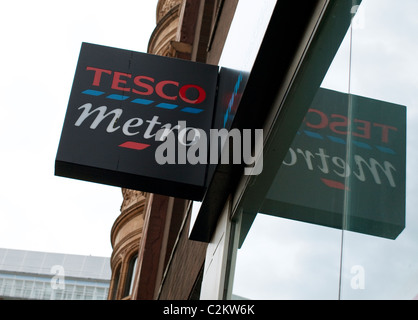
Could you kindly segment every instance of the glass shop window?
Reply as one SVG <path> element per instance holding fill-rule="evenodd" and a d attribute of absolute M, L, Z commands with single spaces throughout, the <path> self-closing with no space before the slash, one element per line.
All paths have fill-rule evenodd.
<path fill-rule="evenodd" d="M 124 295 L 125 297 L 131 295 L 133 290 L 133 286 L 135 278 L 135 274 L 137 266 L 138 255 L 136 254 L 129 260 L 128 271 L 126 279 Z"/>
<path fill-rule="evenodd" d="M 355 5 L 350 1 L 337 1 L 351 4 L 324 17 L 325 26 L 317 36 L 310 55 L 310 63 L 299 76 L 299 85 L 285 102 L 289 107 L 303 110 L 304 117 L 297 123 L 293 140 L 286 145 L 285 155 L 272 172 L 263 172 L 257 179 L 269 188 L 258 195 L 256 203 L 249 205 L 244 202 L 235 213 L 235 237 L 228 299 L 416 299 L 418 295 L 418 168 L 418 62 L 418 25 L 416 17 L 418 2 L 414 0 L 364 0 Z M 345 32 L 340 38 L 334 34 L 337 27 Z M 348 19 L 352 21 L 345 26 L 337 24 Z M 329 57 L 318 49 L 328 49 Z M 268 161 L 269 153 L 265 150 L 264 159 Z"/>

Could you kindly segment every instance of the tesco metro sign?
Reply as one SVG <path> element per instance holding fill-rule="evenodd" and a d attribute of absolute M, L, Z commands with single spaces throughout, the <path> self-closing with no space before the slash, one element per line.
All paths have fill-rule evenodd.
<path fill-rule="evenodd" d="M 207 187 L 207 166 L 203 164 L 192 165 L 185 163 L 174 166 L 157 164 L 155 160 L 155 151 L 160 142 L 156 138 L 157 132 L 162 129 L 174 132 L 181 132 L 177 122 L 182 121 L 192 128 L 198 128 L 208 133 L 211 128 L 214 112 L 218 67 L 199 63 L 85 43 L 83 43 L 81 49 L 64 123 L 55 163 L 55 174 L 61 176 L 186 198 L 193 200 L 201 200 Z"/>
<path fill-rule="evenodd" d="M 338 228 L 391 239 L 395 239 L 405 227 L 406 161 L 406 106 L 320 88 L 317 93 L 279 170 L 261 208 L 261 212 L 325 226 Z"/>

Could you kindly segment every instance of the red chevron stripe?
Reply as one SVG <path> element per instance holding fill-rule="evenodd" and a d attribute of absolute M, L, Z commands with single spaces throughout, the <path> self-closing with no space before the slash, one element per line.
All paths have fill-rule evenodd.
<path fill-rule="evenodd" d="M 321 181 L 326 185 L 331 188 L 333 188 L 341 190 L 349 190 L 345 185 L 345 184 L 335 181 L 326 179 L 323 179 L 322 177 Z"/>
<path fill-rule="evenodd" d="M 139 150 L 143 150 L 149 147 L 151 145 L 140 143 L 129 141 L 118 146 L 121 147 L 130 149 Z"/>

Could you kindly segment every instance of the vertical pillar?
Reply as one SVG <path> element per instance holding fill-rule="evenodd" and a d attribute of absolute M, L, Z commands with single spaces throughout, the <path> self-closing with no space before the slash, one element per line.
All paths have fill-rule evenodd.
<path fill-rule="evenodd" d="M 225 285 L 227 274 L 228 250 L 230 241 L 231 229 L 230 213 L 231 211 L 231 200 L 228 199 L 218 221 L 217 227 L 211 240 L 207 248 L 206 255 L 203 278 L 202 283 L 200 300 L 221 300 L 225 298 Z"/>

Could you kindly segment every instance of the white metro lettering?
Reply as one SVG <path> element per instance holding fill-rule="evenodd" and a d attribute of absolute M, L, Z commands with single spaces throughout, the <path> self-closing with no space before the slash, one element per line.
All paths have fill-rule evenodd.
<path fill-rule="evenodd" d="M 122 116 L 123 110 L 119 108 L 107 112 L 107 106 L 102 106 L 98 107 L 92 110 L 92 103 L 87 103 L 78 108 L 79 110 L 83 109 L 83 112 L 75 123 L 75 126 L 80 126 L 84 123 L 86 119 L 92 116 L 96 115 L 90 126 L 90 129 L 96 129 L 104 119 L 111 117 L 105 132 L 112 133 L 120 129 L 121 127 L 120 125 L 116 126 L 117 121 Z M 128 136 L 132 136 L 140 134 L 140 131 L 133 129 L 139 127 L 144 124 L 143 119 L 139 118 L 131 118 L 124 123 L 122 127 L 122 131 L 124 135 Z M 149 139 L 154 137 L 157 131 L 153 132 L 155 125 L 161 125 L 161 122 L 158 122 L 158 116 L 154 116 L 151 120 L 145 120 L 148 124 L 146 131 L 145 129 L 144 138 Z M 160 128 L 170 129 L 172 124 L 166 124 Z"/>
<path fill-rule="evenodd" d="M 90 127 L 92 129 L 96 129 L 97 127 L 104 119 L 113 114 L 113 118 L 109 124 L 106 130 L 109 134 L 110 133 L 114 132 L 120 128 L 121 126 L 115 127 L 116 120 L 120 117 L 122 113 L 122 109 L 115 109 L 106 114 L 107 108 L 106 106 L 102 106 L 90 111 L 92 107 L 92 103 L 86 103 L 77 109 L 84 109 L 83 112 L 77 121 L 76 120 L 75 126 L 80 126 L 84 121 L 88 117 L 97 111 L 98 113 L 95 119 L 92 123 Z"/>
<path fill-rule="evenodd" d="M 348 164 L 346 160 L 340 157 L 328 155 L 325 149 L 319 147 L 318 152 L 314 153 L 308 150 L 302 150 L 299 148 L 296 149 L 290 148 L 285 160 L 283 161 L 283 165 L 288 166 L 294 166 L 300 158 L 305 163 L 308 170 L 312 171 L 318 169 L 325 174 L 330 174 L 332 173 L 340 177 L 346 178 L 352 174 L 360 181 L 364 182 L 368 179 L 366 173 L 369 172 L 377 185 L 382 185 L 381 171 L 383 173 L 391 187 L 396 188 L 396 183 L 393 174 L 397 169 L 388 161 L 384 161 L 382 165 L 374 158 L 365 159 L 359 155 L 354 155 L 352 166 L 356 166 L 353 170 L 349 162 Z"/>

